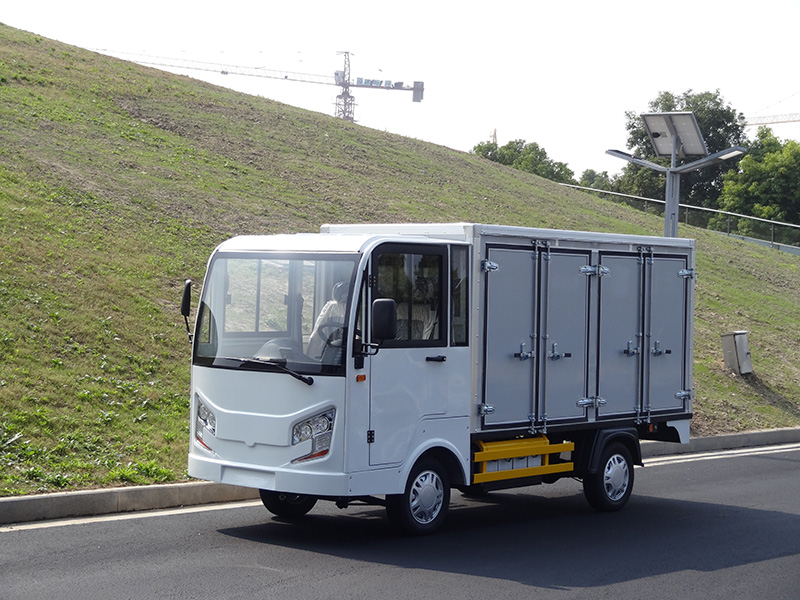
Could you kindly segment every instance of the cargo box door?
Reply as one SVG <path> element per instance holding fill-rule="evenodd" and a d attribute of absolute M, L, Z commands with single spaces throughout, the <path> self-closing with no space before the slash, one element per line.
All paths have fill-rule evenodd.
<path fill-rule="evenodd" d="M 486 295 L 485 352 L 483 422 L 484 426 L 493 426 L 529 423 L 533 409 L 533 386 L 535 362 L 535 334 L 534 325 L 536 289 L 535 278 L 536 267 L 535 254 L 531 249 L 514 249 L 489 247 L 486 277 Z"/>
<path fill-rule="evenodd" d="M 552 251 L 542 255 L 540 326 L 540 392 L 536 410 L 536 421 L 540 426 L 560 420 L 579 421 L 585 420 L 587 412 L 582 401 L 587 395 L 589 320 L 590 302 L 589 298 L 590 277 L 582 273 L 582 269 L 590 264 L 590 254 L 585 252 L 564 252 Z"/>
<path fill-rule="evenodd" d="M 641 393 L 643 310 L 642 298 L 643 278 L 642 258 L 638 255 L 601 255 L 601 264 L 608 269 L 608 275 L 601 277 L 599 282 L 600 302 L 598 367 L 598 395 L 604 402 L 598 405 L 598 417 L 603 418 L 638 413 L 641 409 Z"/>
<path fill-rule="evenodd" d="M 669 411 L 683 408 L 687 392 L 686 387 L 687 323 L 688 292 L 689 280 L 686 257 L 656 257 L 652 261 L 648 277 L 650 305 L 648 324 L 648 374 L 646 402 L 650 412 Z"/>

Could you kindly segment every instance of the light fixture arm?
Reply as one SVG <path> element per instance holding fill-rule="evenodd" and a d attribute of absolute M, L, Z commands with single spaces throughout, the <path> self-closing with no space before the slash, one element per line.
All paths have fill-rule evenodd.
<path fill-rule="evenodd" d="M 715 153 L 673 169 L 678 173 L 684 173 L 699 169 L 714 164 L 718 164 L 725 161 L 742 155 L 748 152 L 746 148 L 739 146 L 735 146 Z"/>
<path fill-rule="evenodd" d="M 606 154 L 610 155 L 647 168 L 661 172 L 665 172 L 669 169 L 663 166 L 618 150 L 607 150 Z"/>

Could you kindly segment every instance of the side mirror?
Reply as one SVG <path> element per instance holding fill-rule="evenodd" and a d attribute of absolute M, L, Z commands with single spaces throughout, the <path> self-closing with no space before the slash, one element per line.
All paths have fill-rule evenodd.
<path fill-rule="evenodd" d="M 395 300 L 391 299 L 383 298 L 374 300 L 372 306 L 372 336 L 373 340 L 381 342 L 388 340 L 392 340 L 396 338 L 397 309 Z"/>
<path fill-rule="evenodd" d="M 190 342 L 192 341 L 192 333 L 189 324 L 188 319 L 191 309 L 191 290 L 192 280 L 187 279 L 184 285 L 184 289 L 181 304 L 181 313 L 185 320 L 187 332 L 188 333 Z"/>
<path fill-rule="evenodd" d="M 192 282 L 190 279 L 186 279 L 184 286 L 183 295 L 181 305 L 181 313 L 184 317 L 188 318 L 190 314 L 191 304 L 191 288 Z"/>

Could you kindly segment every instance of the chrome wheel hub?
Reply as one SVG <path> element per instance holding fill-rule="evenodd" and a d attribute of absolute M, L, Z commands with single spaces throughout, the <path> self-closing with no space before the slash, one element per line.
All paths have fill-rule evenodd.
<path fill-rule="evenodd" d="M 629 467 L 625 459 L 619 454 L 615 454 L 611 456 L 606 464 L 604 472 L 604 489 L 607 496 L 611 501 L 616 501 L 622 498 L 627 491 L 630 479 L 629 474 Z"/>
<path fill-rule="evenodd" d="M 411 488 L 410 501 L 411 514 L 416 521 L 421 524 L 427 524 L 434 520 L 441 510 L 443 505 L 444 493 L 443 481 L 435 471 L 427 470 L 420 473 L 414 481 Z"/>

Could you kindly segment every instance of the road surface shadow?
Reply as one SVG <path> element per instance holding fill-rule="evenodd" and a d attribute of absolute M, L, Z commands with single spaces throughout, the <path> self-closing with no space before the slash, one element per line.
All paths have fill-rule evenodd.
<path fill-rule="evenodd" d="M 436 535 L 419 538 L 402 537 L 393 531 L 381 507 L 353 507 L 343 512 L 313 512 L 304 519 L 290 523 L 275 519 L 254 525 L 221 530 L 223 534 L 257 544 L 269 544 L 356 560 L 400 567 L 495 578 L 538 587 L 558 589 L 615 584 L 685 570 L 712 571 L 800 554 L 800 516 L 773 511 L 635 495 L 623 511 L 615 513 L 598 513 L 588 508 L 581 493 L 546 498 L 521 491 L 491 494 L 483 500 L 466 499 L 455 491 L 447 521 Z"/>

